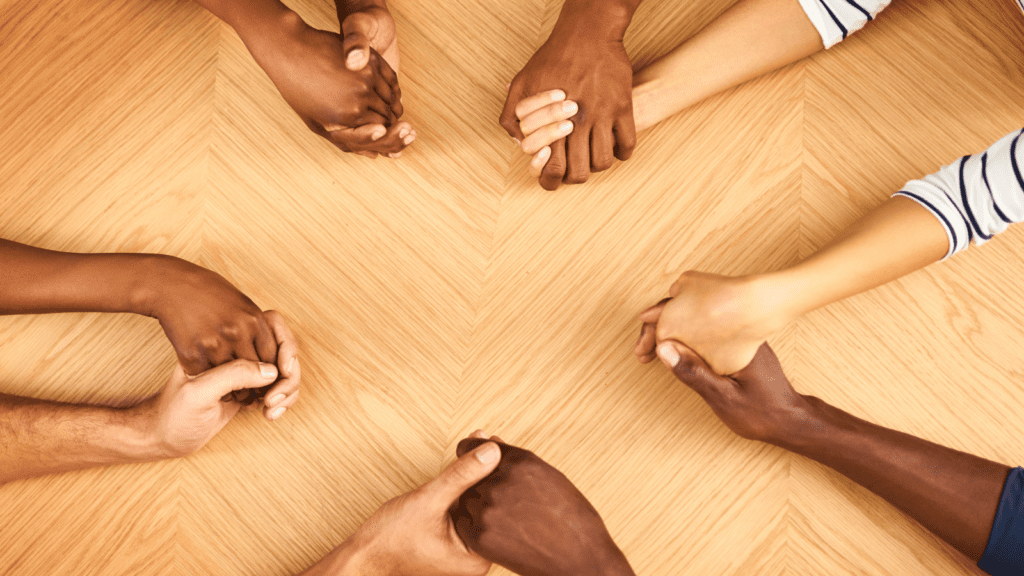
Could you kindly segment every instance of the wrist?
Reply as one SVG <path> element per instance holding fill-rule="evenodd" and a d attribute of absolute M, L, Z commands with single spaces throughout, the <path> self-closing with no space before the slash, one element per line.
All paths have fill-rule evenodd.
<path fill-rule="evenodd" d="M 752 309 L 759 315 L 761 325 L 765 327 L 766 333 L 770 334 L 775 332 L 802 316 L 806 311 L 802 297 L 803 294 L 796 279 L 786 271 L 747 276 L 743 280 L 751 297 Z"/>
<path fill-rule="evenodd" d="M 161 312 L 160 307 L 164 297 L 164 291 L 168 288 L 167 279 L 176 277 L 177 273 L 174 269 L 180 270 L 180 266 L 184 261 L 171 256 L 161 255 L 141 255 L 137 264 L 133 268 L 134 272 L 129 282 L 128 310 L 132 313 L 159 319 Z"/>
<path fill-rule="evenodd" d="M 353 535 L 347 539 L 326 556 L 301 574 L 300 576 L 374 576 L 386 574 L 386 570 L 367 561 L 368 555 L 368 548 L 359 542 Z"/>
<path fill-rule="evenodd" d="M 153 397 L 131 408 L 121 409 L 123 417 L 118 443 L 123 451 L 124 458 L 131 462 L 149 462 L 166 459 L 173 457 L 161 441 L 157 432 L 158 428 L 158 412 L 156 407 L 157 397 Z"/>
<path fill-rule="evenodd" d="M 828 438 L 833 435 L 838 428 L 838 424 L 835 418 L 836 410 L 826 402 L 814 396 L 799 395 L 798 407 L 791 413 L 784 425 L 780 426 L 773 437 L 764 440 L 769 443 L 791 452 L 814 458 Z"/>
<path fill-rule="evenodd" d="M 275 2 L 262 10 L 244 14 L 229 23 L 239 36 L 257 61 L 262 65 L 261 59 L 267 53 L 273 50 L 280 50 L 286 41 L 297 36 L 302 30 L 308 26 L 298 14 L 280 2 Z"/>
<path fill-rule="evenodd" d="M 558 19 L 550 37 L 569 37 L 577 41 L 603 41 L 607 40 L 622 41 L 629 26 L 633 15 L 639 2 L 635 0 L 565 0 Z"/>

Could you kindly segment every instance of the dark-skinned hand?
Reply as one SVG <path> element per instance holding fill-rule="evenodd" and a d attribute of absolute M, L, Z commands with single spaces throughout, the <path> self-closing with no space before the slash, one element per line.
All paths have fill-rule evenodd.
<path fill-rule="evenodd" d="M 316 29 L 307 25 L 297 15 L 293 15 L 276 34 L 252 35 L 247 43 L 254 57 L 277 87 L 283 97 L 312 131 L 327 139 L 341 150 L 374 157 L 379 153 L 394 156 L 404 149 L 412 128 L 407 122 L 397 122 L 403 112 L 397 75 L 381 55 L 371 48 L 359 58 L 359 65 L 347 65 L 346 58 L 355 47 L 349 46 L 347 51 L 344 38 L 339 34 Z"/>
<path fill-rule="evenodd" d="M 279 313 L 272 311 L 263 312 L 255 303 L 219 274 L 177 258 L 161 258 L 146 276 L 145 301 L 142 305 L 142 312 L 157 319 L 174 348 L 184 372 L 193 376 L 237 359 L 278 364 L 280 378 L 275 382 L 255 390 L 239 390 L 231 392 L 232 399 L 246 405 L 265 399 L 264 414 L 269 419 L 275 419 L 297 401 L 300 383 L 296 340 Z"/>
<path fill-rule="evenodd" d="M 671 369 L 678 379 L 696 392 L 728 428 L 743 438 L 773 443 L 787 439 L 796 429 L 809 421 L 807 415 L 811 409 L 808 399 L 796 392 L 786 376 L 776 355 L 767 342 L 761 344 L 749 365 L 729 376 L 717 375 L 706 362 L 690 349 L 677 341 L 667 340 L 658 345 L 657 354 L 664 364 Z"/>
<path fill-rule="evenodd" d="M 587 180 L 591 171 L 601 171 L 610 167 L 615 159 L 627 160 L 632 154 L 636 141 L 632 104 L 632 69 L 620 35 L 595 32 L 587 27 L 566 25 L 557 28 L 511 82 L 508 97 L 500 117 L 500 124 L 514 139 L 523 140 L 524 134 L 520 128 L 517 107 L 522 100 L 542 92 L 561 89 L 567 98 L 578 105 L 578 112 L 570 118 L 573 127 L 570 136 L 551 144 L 550 157 L 541 172 L 539 182 L 545 189 L 554 190 L 562 183 L 581 183 Z"/>
<path fill-rule="evenodd" d="M 501 565 L 523 576 L 573 576 L 634 575 L 628 562 L 609 534 L 599 514 L 578 489 L 560 472 L 529 451 L 502 443 L 498 437 L 491 437 L 501 448 L 502 457 L 497 469 L 462 495 L 451 514 L 456 530 L 468 548 L 485 559 Z M 488 440 L 469 437 L 458 444 L 457 453 L 460 457 Z"/>

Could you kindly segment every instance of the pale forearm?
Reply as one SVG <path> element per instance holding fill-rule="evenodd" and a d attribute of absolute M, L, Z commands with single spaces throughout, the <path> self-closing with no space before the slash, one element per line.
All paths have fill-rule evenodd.
<path fill-rule="evenodd" d="M 947 251 L 948 242 L 944 227 L 933 214 L 914 201 L 903 197 L 893 197 L 848 228 L 830 244 L 794 267 L 759 277 L 766 304 L 788 322 L 807 312 L 890 282 L 941 259 Z"/>
<path fill-rule="evenodd" d="M 374 562 L 366 557 L 362 549 L 350 538 L 312 566 L 297 576 L 387 576 L 386 572 L 378 569 Z"/>
<path fill-rule="evenodd" d="M 864 421 L 814 398 L 808 398 L 811 407 L 790 435 L 775 443 L 784 448 L 824 464 L 879 495 L 974 560 L 979 559 L 985 549 L 1009 467 Z"/>
<path fill-rule="evenodd" d="M 0 265 L 4 272 L 0 277 L 0 314 L 19 314 L 75 311 L 96 312 L 128 312 L 145 313 L 144 309 L 149 287 L 148 276 L 150 270 L 168 257 L 138 254 L 76 254 L 45 250 L 0 239 Z"/>
<path fill-rule="evenodd" d="M 635 123 L 638 130 L 646 128 L 708 97 L 804 58 L 824 48 L 820 35 L 796 0 L 741 0 L 685 43 L 634 75 L 633 99 Z"/>
<path fill-rule="evenodd" d="M 145 406 L 129 409 L 73 405 L 35 400 L 0 394 L 0 484 L 21 479 L 91 467 L 150 461 L 160 459 L 162 455 L 144 416 Z"/>

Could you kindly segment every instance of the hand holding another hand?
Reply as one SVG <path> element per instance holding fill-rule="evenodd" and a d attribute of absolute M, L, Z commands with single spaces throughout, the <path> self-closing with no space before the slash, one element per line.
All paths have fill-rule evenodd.
<path fill-rule="evenodd" d="M 397 155 L 416 137 L 409 123 L 398 121 L 403 112 L 397 74 L 377 51 L 360 43 L 366 38 L 353 33 L 350 38 L 310 27 L 294 12 L 286 11 L 272 30 L 242 28 L 239 32 L 257 61 L 277 87 L 283 97 L 312 131 L 327 139 L 343 151 L 374 157 L 378 154 Z"/>
<path fill-rule="evenodd" d="M 578 16 L 563 9 L 563 14 L 551 35 L 510 83 L 509 94 L 499 120 L 509 135 L 522 141 L 526 135 L 517 112 L 525 113 L 519 106 L 520 102 L 541 93 L 559 89 L 579 107 L 571 119 L 574 127 L 551 145 L 551 153 L 541 169 L 540 182 L 545 189 L 554 190 L 564 181 L 568 183 L 581 183 L 587 180 L 591 171 L 601 171 L 610 167 L 615 159 L 626 160 L 631 156 L 636 140 L 632 106 L 632 68 L 621 39 L 627 25 L 587 24 L 588 15 Z"/>
<path fill-rule="evenodd" d="M 600 516 L 590 503 L 563 474 L 529 451 L 502 443 L 497 437 L 491 437 L 501 448 L 501 461 L 496 470 L 464 493 L 451 513 L 456 530 L 470 550 L 523 576 L 634 576 L 630 565 L 609 534 Z M 488 440 L 478 436 L 461 441 L 456 452 L 462 456 Z"/>
<path fill-rule="evenodd" d="M 730 376 L 720 376 L 693 351 L 680 343 L 672 340 L 665 340 L 657 346 L 657 354 L 664 364 L 672 370 L 676 377 L 699 395 L 730 430 L 743 438 L 776 444 L 780 444 L 795 436 L 795 432 L 814 421 L 811 416 L 817 399 L 800 395 L 790 384 L 775 353 L 766 342 L 761 345 L 753 359 L 747 366 Z"/>
<path fill-rule="evenodd" d="M 176 366 L 168 383 L 160 394 L 132 409 L 136 415 L 148 423 L 149 436 L 159 458 L 174 458 L 188 455 L 200 449 L 230 421 L 242 407 L 238 402 L 223 402 L 222 397 L 236 390 L 261 387 L 274 382 L 278 376 L 278 370 L 273 364 L 242 360 L 235 360 L 194 377 L 189 377 L 180 365 Z"/>
<path fill-rule="evenodd" d="M 502 454 L 494 443 L 483 441 L 473 451 L 464 452 L 435 479 L 412 491 L 386 502 L 353 534 L 335 550 L 305 572 L 302 576 L 358 576 L 371 575 L 404 576 L 485 576 L 492 564 L 469 550 L 459 537 L 448 512 L 464 492 L 494 470 Z"/>

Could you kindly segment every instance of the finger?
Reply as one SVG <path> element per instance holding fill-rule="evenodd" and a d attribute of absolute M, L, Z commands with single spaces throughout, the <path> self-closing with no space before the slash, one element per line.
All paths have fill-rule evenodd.
<path fill-rule="evenodd" d="M 279 345 L 273 329 L 270 325 L 265 313 L 258 319 L 257 330 L 253 340 L 258 357 L 252 359 L 277 364 L 279 352 Z"/>
<path fill-rule="evenodd" d="M 656 339 L 656 325 L 648 323 L 642 326 L 641 333 L 634 350 L 634 354 L 639 357 L 648 356 L 654 353 L 657 344 Z"/>
<path fill-rule="evenodd" d="M 344 49 L 346 68 L 353 71 L 362 70 L 369 62 L 371 51 L 369 43 L 369 39 L 372 27 L 376 26 L 374 19 L 366 13 L 357 12 L 346 17 L 342 24 L 343 43 Z"/>
<path fill-rule="evenodd" d="M 552 144 L 572 133 L 574 128 L 573 122 L 568 121 L 564 121 L 544 126 L 538 129 L 522 140 L 521 147 L 525 153 L 532 155 L 538 152 L 543 148 Z"/>
<path fill-rule="evenodd" d="M 590 146 L 590 169 L 594 172 L 600 172 L 608 169 L 614 164 L 614 135 L 610 126 L 604 126 L 596 125 L 591 133 Z"/>
<path fill-rule="evenodd" d="M 502 111 L 499 117 L 499 123 L 511 137 L 521 140 L 525 137 L 520 129 L 518 118 L 514 112 L 519 101 L 526 96 L 513 79 L 513 85 L 510 89 Z"/>
<path fill-rule="evenodd" d="M 564 91 L 556 89 L 543 92 L 524 98 L 517 103 L 515 109 L 516 116 L 520 121 L 521 127 L 523 121 L 537 112 L 553 106 L 559 108 L 558 102 L 565 101 L 566 97 Z M 524 134 L 528 132 L 523 130 Z"/>
<path fill-rule="evenodd" d="M 546 164 L 551 156 L 551 146 L 546 146 L 532 156 L 529 166 L 529 172 L 532 177 L 539 178 Z"/>
<path fill-rule="evenodd" d="M 672 298 L 664 298 L 656 304 L 648 308 L 639 314 L 639 319 L 645 323 L 657 323 L 665 306 Z"/>
<path fill-rule="evenodd" d="M 566 165 L 566 152 L 565 147 L 566 139 L 551 144 L 551 155 L 548 161 L 543 168 L 539 180 L 539 182 L 544 189 L 551 191 L 556 190 L 561 184 L 565 175 Z"/>
<path fill-rule="evenodd" d="M 704 360 L 691 350 L 677 341 L 669 340 L 658 345 L 657 354 L 664 364 L 672 369 L 677 378 L 700 395 L 705 398 L 710 394 L 718 393 L 728 387 L 735 387 L 735 383 L 729 379 L 715 373 Z"/>
<path fill-rule="evenodd" d="M 218 400 L 228 393 L 249 388 L 259 388 L 267 385 L 277 380 L 278 372 L 276 365 L 265 363 L 261 363 L 239 359 L 214 368 L 206 372 L 191 382 L 199 392 L 205 395 L 209 401 Z"/>
<path fill-rule="evenodd" d="M 469 438 L 478 439 L 482 439 L 486 440 L 488 437 L 485 431 L 480 428 L 469 435 Z"/>
<path fill-rule="evenodd" d="M 586 182 L 589 178 L 591 165 L 590 160 L 590 140 L 591 126 L 582 125 L 577 127 L 567 139 L 567 149 L 568 159 L 566 173 L 563 181 L 570 184 L 580 184 Z"/>
<path fill-rule="evenodd" d="M 300 390 L 296 390 L 292 393 L 284 398 L 286 399 L 273 406 L 264 406 L 263 410 L 263 414 L 266 419 L 270 421 L 274 421 L 280 419 L 286 412 L 290 408 L 297 402 L 301 392 Z"/>
<path fill-rule="evenodd" d="M 616 119 L 612 129 L 615 139 L 615 143 L 613 151 L 615 157 L 622 161 L 628 160 L 633 154 L 637 141 L 634 120 L 632 110 L 627 111 L 629 112 L 621 115 Z"/>
<path fill-rule="evenodd" d="M 300 389 L 301 365 L 298 361 L 294 361 L 287 367 L 295 375 L 291 377 L 282 378 L 269 389 L 266 394 L 264 404 L 267 409 L 272 410 L 282 406 L 291 406 L 295 401 L 289 402 L 292 398 Z"/>
<path fill-rule="evenodd" d="M 281 376 L 285 378 L 297 378 L 297 365 L 298 345 L 297 340 L 281 314 L 275 310 L 264 311 L 263 317 L 276 354 L 276 359 L 281 359 L 277 363 L 281 372 Z"/>
<path fill-rule="evenodd" d="M 213 367 L 207 359 L 206 355 L 199 353 L 197 349 L 193 349 L 193 351 L 183 354 L 178 355 L 179 364 L 183 369 L 185 374 L 192 378 Z"/>
<path fill-rule="evenodd" d="M 442 505 L 445 510 L 467 490 L 491 473 L 497 466 L 501 457 L 501 451 L 498 445 L 493 442 L 487 442 L 463 455 L 442 471 L 440 475 L 425 486 L 426 491 L 432 493 Z"/>
<path fill-rule="evenodd" d="M 497 443 L 502 444 L 508 444 L 502 440 L 499 436 L 495 435 L 490 437 L 490 440 Z"/>
<path fill-rule="evenodd" d="M 578 105 L 573 101 L 563 101 L 546 106 L 529 115 L 524 119 L 520 121 L 520 127 L 524 135 L 528 136 L 539 129 L 551 124 L 555 124 L 573 117 L 578 111 Z"/>
<path fill-rule="evenodd" d="M 391 154 L 401 151 L 416 139 L 416 131 L 406 122 L 399 122 L 388 128 L 376 124 L 371 131 L 362 127 L 350 129 L 343 129 L 335 131 L 330 134 L 330 139 L 340 148 L 358 152 L 364 151 L 385 154 Z M 384 135 L 378 136 L 382 130 Z"/>
<path fill-rule="evenodd" d="M 384 99 L 389 102 L 395 119 L 400 118 L 404 112 L 404 107 L 401 100 L 401 90 L 397 74 L 387 61 L 378 53 L 374 52 L 374 58 L 376 67 L 378 72 L 377 76 L 378 80 L 377 91 L 383 98 L 386 87 L 386 93 L 390 96 Z"/>
<path fill-rule="evenodd" d="M 638 357 L 638 361 L 642 364 L 646 364 L 652 362 L 656 358 L 657 358 L 656 354 L 652 353 Z"/>

